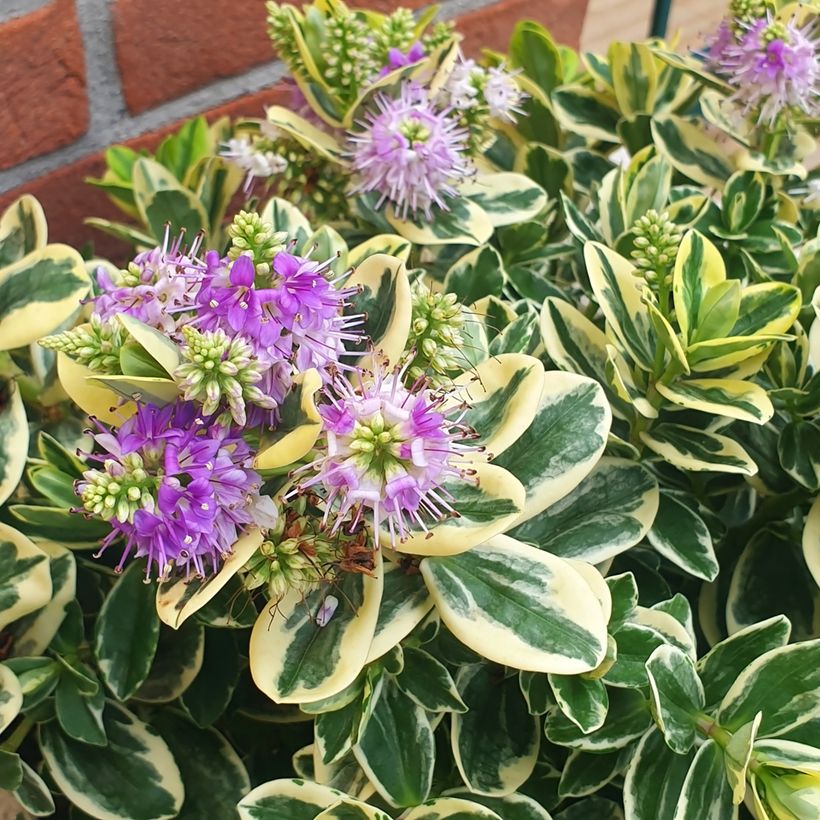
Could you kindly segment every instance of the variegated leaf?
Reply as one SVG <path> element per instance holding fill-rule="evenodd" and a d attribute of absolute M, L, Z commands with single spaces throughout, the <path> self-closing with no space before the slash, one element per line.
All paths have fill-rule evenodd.
<path fill-rule="evenodd" d="M 488 808 L 478 803 L 465 799 L 453 797 L 440 797 L 418 806 L 403 816 L 403 820 L 503 820 L 500 815 Z"/>
<path fill-rule="evenodd" d="M 18 678 L 8 666 L 0 663 L 0 733 L 4 732 L 17 716 L 23 704 L 23 692 Z"/>
<path fill-rule="evenodd" d="M 494 464 L 506 468 L 523 484 L 527 498 L 517 523 L 533 517 L 571 492 L 592 470 L 604 451 L 612 418 L 609 404 L 599 383 L 585 376 L 558 371 L 551 371 L 544 374 L 544 383 L 539 405 L 534 418 L 521 436 L 495 460 Z"/>
<path fill-rule="evenodd" d="M 753 475 L 757 472 L 757 467 L 744 449 L 733 440 L 725 436 L 671 423 L 663 423 L 653 427 L 650 431 L 640 433 L 641 440 L 648 448 L 675 466 L 685 470 L 696 471 L 712 471 Z"/>
<path fill-rule="evenodd" d="M 606 621 L 596 595 L 583 578 L 567 562 L 504 536 L 497 536 L 487 542 L 457 556 L 424 559 L 421 570 L 443 621 L 458 639 L 491 660 L 520 669 L 570 674 L 592 670 L 603 660 L 606 650 Z"/>
<path fill-rule="evenodd" d="M 29 429 L 24 405 L 18 386 L 13 382 L 7 382 L 4 386 L 5 397 L 0 408 L 0 504 L 4 503 L 17 488 L 23 473 L 29 448 Z"/>
<path fill-rule="evenodd" d="M 626 117 L 641 113 L 651 113 L 654 109 L 655 96 L 658 80 L 656 62 L 648 46 L 637 43 L 613 42 L 608 51 L 613 87 L 620 109 Z"/>
<path fill-rule="evenodd" d="M 333 163 L 342 164 L 345 159 L 343 148 L 331 134 L 315 125 L 292 111 L 277 105 L 267 107 L 266 114 L 267 121 L 277 129 L 291 138 L 310 151 Z"/>
<path fill-rule="evenodd" d="M 94 372 L 87 367 L 76 362 L 61 352 L 57 354 L 57 370 L 61 385 L 69 397 L 83 412 L 98 419 L 104 423 L 118 425 L 136 412 L 136 405 L 131 401 L 125 401 L 117 392 L 94 380 Z"/>
<path fill-rule="evenodd" d="M 589 241 L 584 247 L 584 257 L 590 281 L 600 307 L 619 342 L 640 367 L 648 371 L 653 369 L 655 351 L 658 343 L 653 325 L 643 305 L 638 278 L 634 276 L 634 267 L 628 260 L 601 244 Z"/>
<path fill-rule="evenodd" d="M 624 806 L 626 820 L 659 820 L 663 818 L 673 818 L 679 801 L 681 790 L 695 755 L 694 751 L 681 755 L 675 753 L 666 744 L 660 731 L 653 727 L 640 741 L 628 765 L 624 783 Z"/>
<path fill-rule="evenodd" d="M 543 188 L 523 174 L 504 172 L 505 173 L 478 174 L 460 188 L 459 193 L 480 207 L 487 215 L 494 228 L 525 222 L 538 216 L 547 203 L 547 197 Z"/>
<path fill-rule="evenodd" d="M 722 749 L 713 739 L 707 739 L 705 743 L 699 748 L 684 780 L 673 820 L 736 820 L 739 811 L 732 801 L 732 792 L 726 777 Z"/>
<path fill-rule="evenodd" d="M 263 223 L 270 225 L 273 231 L 286 233 L 290 240 L 296 240 L 295 252 L 300 252 L 309 236 L 314 232 L 307 220 L 297 208 L 285 200 L 278 198 L 271 198 L 261 210 L 260 217 Z"/>
<path fill-rule="evenodd" d="M 712 581 L 718 575 L 719 567 L 710 532 L 703 520 L 698 514 L 674 495 L 665 492 L 660 494 L 660 505 L 652 527 L 648 534 L 649 541 L 658 552 L 670 561 L 690 574 L 707 581 Z"/>
<path fill-rule="evenodd" d="M 178 579 L 162 582 L 158 586 L 156 597 L 156 608 L 159 618 L 166 624 L 177 629 L 190 617 L 214 598 L 253 555 L 264 540 L 263 532 L 255 529 L 246 533 L 234 544 L 232 552 L 225 560 L 217 573 L 205 579 Z"/>
<path fill-rule="evenodd" d="M 806 564 L 816 583 L 820 588 L 820 495 L 813 502 L 806 519 L 802 539 L 802 546 L 803 554 Z"/>
<path fill-rule="evenodd" d="M 595 753 L 604 753 L 621 749 L 643 735 L 653 722 L 644 696 L 640 691 L 633 689 L 610 689 L 609 694 L 609 706 L 605 720 L 599 729 L 587 734 L 560 711 L 550 712 L 545 720 L 545 734 L 551 742 L 573 749 L 579 749 Z"/>
<path fill-rule="evenodd" d="M 392 683 L 387 682 L 353 751 L 356 759 L 381 796 L 391 805 L 404 807 L 417 805 L 427 799 L 432 783 L 435 760 L 435 745 L 432 726 L 426 712 Z"/>
<path fill-rule="evenodd" d="M 513 537 L 564 558 L 576 558 L 594 563 L 599 563 L 613 557 L 640 542 L 651 527 L 658 509 L 659 497 L 657 482 L 650 472 L 639 464 L 622 459 L 603 457 L 593 470 L 572 492 L 540 514 L 517 526 L 508 533 Z"/>
<path fill-rule="evenodd" d="M 655 386 L 659 393 L 669 401 L 679 406 L 703 412 L 764 425 L 774 415 L 774 408 L 765 390 L 755 383 L 735 379 L 678 379 L 668 384 L 658 381 Z"/>
<path fill-rule="evenodd" d="M 754 745 L 762 716 L 759 712 L 754 719 L 733 733 L 724 750 L 724 762 L 726 769 L 726 776 L 732 791 L 732 802 L 738 806 L 743 800 L 747 789 L 746 777 Z"/>
<path fill-rule="evenodd" d="M 237 811 L 241 820 L 313 820 L 324 810 L 336 804 L 347 796 L 338 790 L 312 782 L 299 779 L 280 779 L 261 784 L 248 793 L 237 805 Z"/>
<path fill-rule="evenodd" d="M 466 198 L 455 198 L 448 201 L 446 210 L 438 210 L 433 221 L 427 220 L 422 216 L 403 219 L 396 214 L 390 205 L 384 213 L 387 222 L 398 234 L 416 245 L 444 245 L 453 244 L 479 246 L 487 242 L 493 234 L 493 223 L 483 209 Z"/>
<path fill-rule="evenodd" d="M 676 647 L 665 644 L 655 649 L 646 662 L 646 670 L 649 683 L 652 706 L 656 722 L 663 733 L 667 744 L 678 754 L 685 754 L 694 746 L 696 739 L 696 722 L 706 703 L 703 686 L 697 674 L 693 660 Z"/>
<path fill-rule="evenodd" d="M 763 337 L 787 333 L 796 319 L 802 303 L 802 297 L 799 289 L 794 286 L 776 282 L 768 282 L 749 286 L 743 289 L 737 319 L 729 335 L 733 337 L 740 336 L 752 336 Z"/>
<path fill-rule="evenodd" d="M 716 247 L 697 231 L 689 231 L 682 240 L 676 257 L 673 278 L 673 296 L 676 316 L 684 341 L 688 343 L 694 340 L 699 329 L 702 307 L 710 291 L 723 283 L 726 279 L 725 267 L 721 255 Z"/>
<path fill-rule="evenodd" d="M 720 190 L 725 182 L 734 172 L 734 168 L 727 158 L 726 151 L 699 127 L 673 113 L 653 117 L 651 123 L 652 133 L 656 147 L 671 163 L 678 171 L 698 183 Z"/>
<path fill-rule="evenodd" d="M 499 679 L 495 668 L 489 664 L 464 667 L 458 679 L 458 686 L 468 708 L 464 714 L 453 714 L 451 738 L 453 756 L 463 779 L 471 791 L 490 795 L 505 795 L 516 791 L 530 776 L 534 769 L 540 745 L 540 720 L 530 714 L 515 675 Z"/>
<path fill-rule="evenodd" d="M 548 678 L 549 686 L 561 712 L 585 734 L 592 733 L 602 726 L 608 713 L 609 701 L 607 688 L 601 680 L 579 675 L 565 675 L 549 674 Z"/>
<path fill-rule="evenodd" d="M 51 332 L 71 317 L 79 309 L 79 301 L 89 292 L 90 280 L 80 253 L 67 245 L 51 244 L 31 252 L 12 264 L 0 268 L 0 350 L 8 350 L 26 345 Z"/>
<path fill-rule="evenodd" d="M 190 237 L 194 237 L 198 232 L 209 229 L 208 216 L 202 203 L 195 193 L 184 186 L 173 173 L 155 160 L 145 157 L 139 157 L 134 163 L 132 171 L 133 196 L 142 222 L 149 227 L 151 233 L 158 242 L 168 228 L 173 236 L 183 231 Z"/>
<path fill-rule="evenodd" d="M 732 732 L 754 719 L 758 712 L 763 712 L 759 733 L 763 737 L 777 736 L 816 717 L 820 712 L 820 640 L 812 640 L 769 650 L 753 660 L 740 674 L 729 689 L 720 704 L 716 718 L 720 725 Z"/>
<path fill-rule="evenodd" d="M 381 254 L 374 254 L 367 257 L 355 270 L 346 282 L 347 287 L 360 287 L 360 292 L 350 298 L 348 312 L 352 314 L 365 314 L 366 318 L 362 330 L 375 350 L 382 352 L 390 362 L 396 363 L 404 351 L 410 330 L 412 308 L 409 282 L 403 262 L 399 259 Z"/>
<path fill-rule="evenodd" d="M 485 447 L 488 456 L 498 456 L 514 443 L 532 422 L 537 412 L 543 388 L 544 372 L 543 365 L 535 358 L 525 354 L 510 353 L 498 355 L 482 362 L 456 379 L 453 406 L 466 402 L 468 407 L 462 422 L 480 434 L 475 444 Z"/>
<path fill-rule="evenodd" d="M 312 368 L 294 377 L 294 387 L 279 408 L 280 421 L 275 430 L 263 437 L 259 451 L 254 460 L 254 468 L 258 470 L 276 470 L 298 461 L 308 454 L 315 444 L 321 431 L 322 422 L 316 406 L 316 395 L 322 386 L 322 378 L 316 369 Z"/>
<path fill-rule="evenodd" d="M 0 630 L 4 628 L 19 618 L 37 610 L 47 604 L 51 597 L 52 587 L 48 556 L 22 533 L 4 523 L 0 523 Z"/>
<path fill-rule="evenodd" d="M 179 769 L 169 748 L 156 731 L 119 705 L 109 701 L 105 707 L 103 719 L 108 746 L 93 746 L 73 739 L 62 732 L 56 720 L 40 725 L 40 746 L 51 775 L 62 793 L 80 810 L 100 820 L 134 820 L 139 817 L 160 820 L 177 817 L 183 803 L 184 789 Z M 120 773 L 126 769 L 130 776 L 124 779 Z"/>
<path fill-rule="evenodd" d="M 596 379 L 604 385 L 608 381 L 606 369 L 608 341 L 605 334 L 571 304 L 555 297 L 547 297 L 542 308 L 540 327 L 543 342 L 549 356 L 561 369 L 586 375 Z"/>
<path fill-rule="evenodd" d="M 443 489 L 455 499 L 453 505 L 458 515 L 425 524 L 424 528 L 414 524 L 408 525 L 406 534 L 399 540 L 387 529 L 381 529 L 380 540 L 383 546 L 392 547 L 401 552 L 417 555 L 443 556 L 461 553 L 508 529 L 519 518 L 525 502 L 525 491 L 523 485 L 509 472 L 501 467 L 483 462 L 477 462 L 472 465 L 474 483 L 457 478 L 443 484 Z"/>
<path fill-rule="evenodd" d="M 408 573 L 398 564 L 386 561 L 383 566 L 383 593 L 375 633 L 365 662 L 370 663 L 378 659 L 401 641 L 418 625 L 433 606 L 433 602 L 421 577 L 417 574 Z"/>
<path fill-rule="evenodd" d="M 604 787 L 618 775 L 623 765 L 623 758 L 620 752 L 616 751 L 608 753 L 593 754 L 574 749 L 570 754 L 562 770 L 558 789 L 560 797 L 582 797 L 593 794 Z"/>
<path fill-rule="evenodd" d="M 181 359 L 179 348 L 163 333 L 126 313 L 119 313 L 116 317 L 129 335 L 161 366 L 168 376 L 173 378 L 174 372 L 180 363 Z"/>
<path fill-rule="evenodd" d="M 33 196 L 26 194 L 13 202 L 5 209 L 0 217 L 0 268 L 18 261 L 29 253 L 44 248 L 47 242 L 47 226 L 45 216 L 41 205 Z"/>
<path fill-rule="evenodd" d="M 348 266 L 355 269 L 368 257 L 377 254 L 386 255 L 400 260 L 406 264 L 409 258 L 411 243 L 402 237 L 392 234 L 379 234 L 368 239 L 364 242 L 350 249 L 348 253 Z"/>
<path fill-rule="evenodd" d="M 616 127 L 620 118 L 620 114 L 610 97 L 585 86 L 579 85 L 564 85 L 555 89 L 551 96 L 555 112 L 561 123 L 568 131 L 579 134 L 591 140 L 614 143 L 619 141 Z"/>
<path fill-rule="evenodd" d="M 40 540 L 36 546 L 48 556 L 52 590 L 48 602 L 42 607 L 17 620 L 10 629 L 14 635 L 14 652 L 15 656 L 36 655 L 43 654 L 60 627 L 66 612 L 66 608 L 75 597 L 77 572 L 75 559 L 71 551 L 62 546 L 52 542 Z"/>
<path fill-rule="evenodd" d="M 497 250 L 490 245 L 483 245 L 458 259 L 448 270 L 444 283 L 445 291 L 455 294 L 462 303 L 469 304 L 487 296 L 500 296 L 507 278 L 502 259 Z"/>
<path fill-rule="evenodd" d="M 328 697 L 344 689 L 354 680 L 365 664 L 375 631 L 382 594 L 383 582 L 380 563 L 372 576 L 360 574 L 344 574 L 333 586 L 323 585 L 307 593 L 291 590 L 279 602 L 263 609 L 254 626 L 250 641 L 250 668 L 254 681 L 261 691 L 277 703 L 309 702 Z M 317 615 L 331 594 L 337 602 L 336 610 L 324 625 L 317 624 Z"/>
<path fill-rule="evenodd" d="M 179 395 L 179 390 L 176 383 L 172 380 L 147 376 L 105 376 L 95 375 L 88 378 L 90 382 L 103 385 L 122 399 L 154 404 L 161 407 L 176 401 Z"/>

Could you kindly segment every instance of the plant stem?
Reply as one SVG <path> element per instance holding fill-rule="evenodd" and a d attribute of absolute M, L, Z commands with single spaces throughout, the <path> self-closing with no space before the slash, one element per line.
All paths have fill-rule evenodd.
<path fill-rule="evenodd" d="M 15 752 L 19 747 L 35 724 L 35 723 L 30 717 L 24 717 L 20 723 L 10 736 L 0 745 L 1 750 L 9 752 Z"/>

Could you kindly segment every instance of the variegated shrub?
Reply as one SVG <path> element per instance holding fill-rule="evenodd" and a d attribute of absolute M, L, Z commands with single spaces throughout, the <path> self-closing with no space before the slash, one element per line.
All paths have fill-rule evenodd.
<path fill-rule="evenodd" d="M 464 59 L 453 25 L 432 22 L 436 10 L 377 12 L 319 0 L 303 7 L 267 3 L 269 35 L 288 72 L 292 101 L 256 121 L 189 122 L 151 154 L 113 147 L 100 185 L 133 223 L 91 222 L 132 245 L 131 259 L 84 261 L 64 246 L 46 245 L 42 211 L 25 197 L 0 218 L 0 347 L 4 348 L 4 503 L 0 511 L 0 782 L 31 815 L 112 818 L 624 820 L 813 820 L 820 812 L 820 418 L 820 214 L 811 156 L 817 111 L 816 5 L 735 0 L 721 29 L 697 54 L 680 54 L 672 42 L 614 43 L 604 58 L 559 46 L 536 22 L 517 23 L 506 55 L 485 51 L 480 61 Z"/>

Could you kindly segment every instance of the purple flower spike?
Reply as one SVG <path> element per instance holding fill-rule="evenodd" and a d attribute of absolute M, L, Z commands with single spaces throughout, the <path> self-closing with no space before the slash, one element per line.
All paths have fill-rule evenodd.
<path fill-rule="evenodd" d="M 473 433 L 460 424 L 460 410 L 454 419 L 443 407 L 447 394 L 432 392 L 421 378 L 409 388 L 402 385 L 402 372 L 388 372 L 378 367 L 374 373 L 361 372 L 359 387 L 353 387 L 346 379 L 338 378 L 327 391 L 331 404 L 320 406 L 324 432 L 324 447 L 319 458 L 302 470 L 314 473 L 299 485 L 299 490 L 320 486 L 324 489 L 326 505 L 325 521 L 335 512 L 334 533 L 352 515 L 351 527 L 357 527 L 365 509 L 372 510 L 375 532 L 386 522 L 393 541 L 406 539 L 411 526 L 427 531 L 426 521 L 441 520 L 454 513 L 450 495 L 443 485 L 448 479 L 466 476 L 467 472 L 458 466 L 462 453 L 476 448 L 466 443 Z"/>
<path fill-rule="evenodd" d="M 794 20 L 785 23 L 767 18 L 760 18 L 749 24 L 741 24 L 744 32 L 739 38 L 735 38 L 727 25 L 723 24 L 709 51 L 708 64 L 737 90 L 731 99 L 739 103 L 745 112 L 757 111 L 759 122 L 772 126 L 782 112 L 792 109 L 799 111 L 808 116 L 816 116 L 820 111 L 820 57 L 815 22 L 800 28 Z"/>
<path fill-rule="evenodd" d="M 223 427 L 200 415 L 193 403 L 179 403 L 161 408 L 147 403 L 139 406 L 136 413 L 113 432 L 101 426 L 94 438 L 107 454 L 90 456 L 102 463 L 102 469 L 87 470 L 77 487 L 86 512 L 110 521 L 112 532 L 103 542 L 101 552 L 122 536 L 126 542 L 118 568 L 131 556 L 147 558 L 147 575 L 151 575 L 154 565 L 162 578 L 173 567 L 202 576 L 217 569 L 225 556 L 229 554 L 242 529 L 253 524 L 271 525 L 270 511 L 257 494 L 262 479 L 251 469 L 251 453 L 238 428 Z"/>
<path fill-rule="evenodd" d="M 417 62 L 424 58 L 425 54 L 425 50 L 422 42 L 416 41 L 406 53 L 395 47 L 389 49 L 388 54 L 388 63 L 383 67 L 379 73 L 380 77 L 385 76 L 392 71 Z"/>
<path fill-rule="evenodd" d="M 101 293 L 94 300 L 94 312 L 104 320 L 112 319 L 119 313 L 128 314 L 155 328 L 170 333 L 176 329 L 178 313 L 194 307 L 194 284 L 195 278 L 192 274 L 198 264 L 194 261 L 199 245 L 198 239 L 186 254 L 181 252 L 182 236 L 169 245 L 167 234 L 165 243 L 161 246 L 137 255 L 127 269 L 114 277 L 103 267 L 97 268 L 96 277 Z"/>
<path fill-rule="evenodd" d="M 389 200 L 401 218 L 422 213 L 428 219 L 432 218 L 432 205 L 447 210 L 446 199 L 455 196 L 457 184 L 472 172 L 465 154 L 469 134 L 466 129 L 460 127 L 449 109 L 438 110 L 429 99 L 426 91 L 416 84 L 407 82 L 403 84 L 400 96 L 396 100 L 381 94 L 376 100 L 377 111 L 368 113 L 366 121 L 360 123 L 362 131 L 351 136 L 353 167 L 359 178 L 355 193 L 376 191 L 380 196 L 378 206 Z"/>

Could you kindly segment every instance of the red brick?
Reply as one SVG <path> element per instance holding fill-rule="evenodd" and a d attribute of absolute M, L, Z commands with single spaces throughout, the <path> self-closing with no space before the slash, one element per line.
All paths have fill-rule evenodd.
<path fill-rule="evenodd" d="M 0 169 L 8 168 L 73 142 L 87 131 L 89 118 L 82 41 L 72 0 L 57 0 L 27 15 L 0 24 Z"/>
<path fill-rule="evenodd" d="M 113 30 L 125 101 L 131 113 L 140 112 L 221 78 L 239 74 L 274 57 L 266 31 L 264 2 L 254 0 L 132 0 L 117 0 L 112 10 Z"/>
<path fill-rule="evenodd" d="M 456 28 L 465 36 L 464 49 L 468 55 L 475 56 L 484 48 L 505 52 L 515 24 L 521 19 L 533 20 L 547 27 L 557 42 L 577 47 L 579 42 L 587 7 L 588 0 L 502 0 L 504 1 L 457 17 Z"/>
<path fill-rule="evenodd" d="M 110 202 L 104 192 L 84 182 L 86 177 L 99 177 L 106 168 L 102 153 L 98 153 L 25 184 L 14 190 L 0 195 L 0 212 L 23 193 L 31 193 L 41 201 L 48 221 L 50 241 L 63 242 L 79 247 L 91 242 L 96 254 L 124 263 L 127 249 L 126 244 L 84 224 L 84 218 L 94 216 L 128 223 L 133 222 Z M 287 105 L 291 93 L 280 85 L 276 85 L 217 107 L 205 113 L 209 122 L 226 115 L 233 118 L 261 116 L 265 106 L 276 104 Z M 174 122 L 162 128 L 130 140 L 125 143 L 136 150 L 141 148 L 154 149 L 164 136 L 178 128 L 182 122 Z"/>

